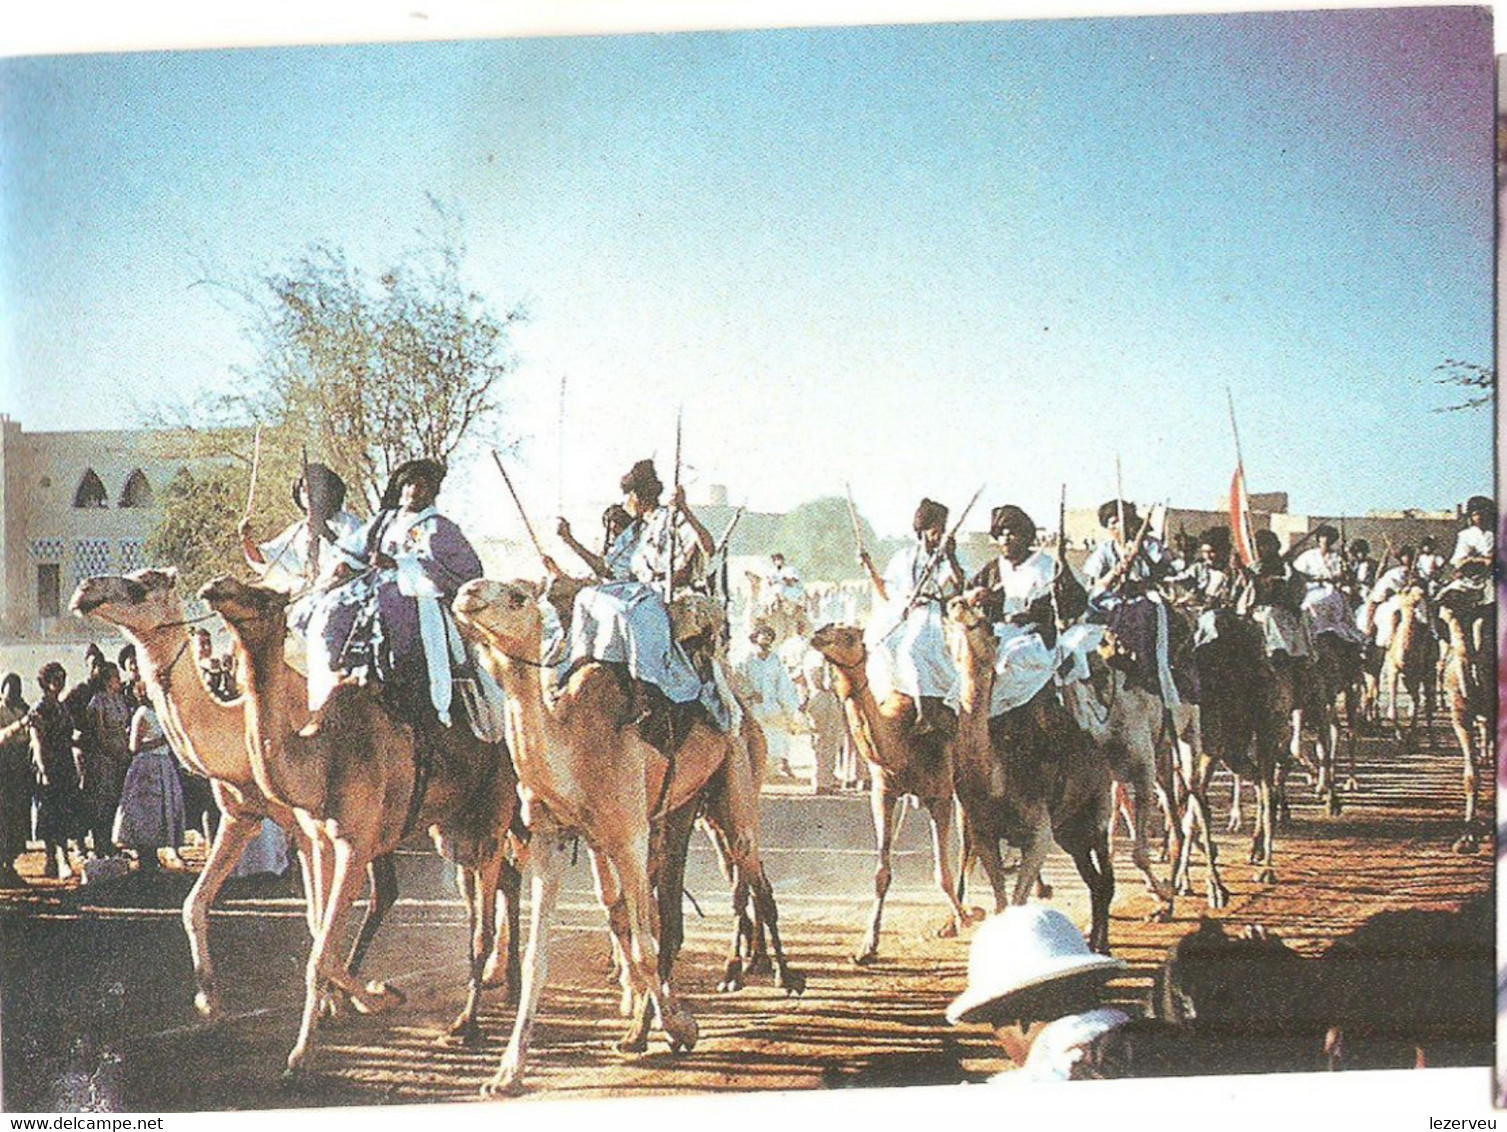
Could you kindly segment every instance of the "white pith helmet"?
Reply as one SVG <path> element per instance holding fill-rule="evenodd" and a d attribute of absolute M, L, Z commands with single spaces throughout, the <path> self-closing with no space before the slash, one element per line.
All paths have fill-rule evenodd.
<path fill-rule="evenodd" d="M 979 928 L 970 948 L 967 988 L 948 1008 L 945 1015 L 952 1025 L 975 1020 L 977 1013 L 1012 995 L 1062 979 L 1098 971 L 1106 973 L 1126 967 L 1124 961 L 1090 951 L 1079 929 L 1063 913 L 1040 904 L 1010 907 L 988 918 Z"/>

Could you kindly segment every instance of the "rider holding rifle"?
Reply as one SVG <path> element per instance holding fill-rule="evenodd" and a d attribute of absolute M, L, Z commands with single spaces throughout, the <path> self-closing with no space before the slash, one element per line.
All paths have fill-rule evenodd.
<path fill-rule="evenodd" d="M 866 549 L 860 549 L 859 559 L 881 599 L 889 604 L 894 616 L 878 618 L 874 623 L 889 629 L 882 639 L 869 642 L 872 650 L 884 649 L 892 661 L 895 688 L 915 700 L 917 711 L 915 737 L 946 739 L 957 731 L 957 715 L 943 701 L 956 684 L 957 674 L 946 645 L 944 625 L 945 601 L 961 592 L 966 577 L 957 557 L 955 539 L 947 533 L 948 507 L 929 499 L 922 499 L 913 519 L 914 543 L 894 555 L 881 577 Z"/>

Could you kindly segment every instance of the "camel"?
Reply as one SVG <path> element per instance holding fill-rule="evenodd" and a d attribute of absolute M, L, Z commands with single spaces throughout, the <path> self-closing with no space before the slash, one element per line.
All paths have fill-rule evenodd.
<path fill-rule="evenodd" d="M 1217 636 L 1193 651 L 1201 690 L 1201 747 L 1193 773 L 1187 777 L 1188 798 L 1200 800 L 1205 822 L 1208 814 L 1207 792 L 1216 762 L 1224 762 L 1236 776 L 1256 783 L 1257 809 L 1250 861 L 1257 866 L 1257 883 L 1275 883 L 1274 838 L 1278 802 L 1277 769 L 1289 750 L 1297 683 L 1290 663 L 1276 664 L 1266 656 L 1260 632 L 1253 621 L 1224 611 L 1217 614 Z M 1184 837 L 1183 854 L 1173 878 L 1180 888 L 1186 883 L 1191 838 Z M 1211 884 L 1215 883 L 1211 858 Z"/>
<path fill-rule="evenodd" d="M 179 760 L 211 779 L 223 817 L 200 874 L 185 901 L 182 914 L 196 982 L 195 1007 L 207 1020 L 220 1016 L 223 1008 L 210 956 L 208 933 L 210 906 L 266 817 L 273 819 L 292 836 L 301 865 L 311 934 L 319 924 L 318 887 L 310 882 L 311 844 L 291 809 L 267 795 L 256 780 L 246 746 L 243 704 L 223 702 L 208 692 L 188 651 L 187 623 L 174 569 L 145 569 L 124 576 L 104 575 L 87 578 L 78 585 L 69 605 L 73 611 L 114 625 L 137 649 L 140 672 L 160 722 Z M 357 970 L 368 944 L 397 895 L 395 865 L 386 855 L 372 861 L 369 870 L 373 896 L 347 963 L 350 972 Z M 288 668 L 282 684 L 284 694 L 299 702 L 307 700 L 302 676 Z"/>
<path fill-rule="evenodd" d="M 871 809 L 878 850 L 874 903 L 869 930 L 853 962 L 865 966 L 877 957 L 884 902 L 891 880 L 891 853 L 904 795 L 914 795 L 925 807 L 931 820 L 935 882 L 948 904 L 949 918 L 936 930 L 939 938 L 955 937 L 965 924 L 983 918 L 981 909 L 965 909 L 958 896 L 948 855 L 953 817 L 954 792 L 951 744 L 923 748 L 911 738 L 916 709 L 910 697 L 894 692 L 880 705 L 868 684 L 866 669 L 868 654 L 861 631 L 851 626 L 827 625 L 817 630 L 809 644 L 834 665 L 834 690 L 842 701 L 855 744 L 871 770 Z"/>
<path fill-rule="evenodd" d="M 717 990 L 730 993 L 742 988 L 746 973 L 772 972 L 778 986 L 790 993 L 802 993 L 805 977 L 788 965 L 778 931 L 776 902 L 759 850 L 761 839 L 757 791 L 765 776 L 768 749 L 762 730 L 742 704 L 743 724 L 738 745 L 747 762 L 730 775 L 721 771 L 710 780 L 703 794 L 656 826 L 657 836 L 651 844 L 650 872 L 661 915 L 662 974 L 667 977 L 681 943 L 683 921 L 681 884 L 693 825 L 700 823 L 706 831 L 731 889 L 735 928 L 732 943 Z M 718 642 L 726 620 L 720 605 L 696 594 L 693 600 L 679 600 L 669 609 L 676 639 L 695 651 L 697 640 Z M 587 583 L 563 574 L 553 574 L 540 592 L 568 633 L 576 597 Z M 616 971 L 624 973 L 621 957 L 615 955 Z M 707 644 L 706 648 L 720 650 L 720 645 Z"/>
<path fill-rule="evenodd" d="M 199 593 L 227 623 L 245 661 L 245 739 L 255 779 L 265 794 L 292 807 L 312 844 L 314 885 L 327 885 L 306 970 L 305 1001 L 299 1036 L 286 1062 L 289 1076 L 303 1071 L 312 1053 L 320 998 L 327 981 L 342 989 L 364 1013 L 392 1006 L 398 996 L 382 983 L 360 983 L 333 956 L 367 863 L 394 849 L 414 831 L 427 828 L 440 851 L 461 866 L 470 919 L 472 945 L 469 1001 L 451 1031 L 476 1041 L 475 1015 L 496 917 L 495 896 L 502 878 L 508 834 L 518 803 L 515 772 L 504 746 L 479 741 L 464 722 L 447 729 L 434 724 L 415 726 L 394 716 L 376 687 L 340 683 L 317 713 L 292 694 L 282 655 L 287 597 L 281 593 L 220 576 Z"/>
<path fill-rule="evenodd" d="M 1433 716 L 1434 682 L 1434 652 L 1426 612 L 1426 596 L 1421 586 L 1414 584 L 1404 588 L 1398 595 L 1399 608 L 1395 616 L 1395 625 L 1382 662 L 1382 684 L 1387 689 L 1388 719 L 1397 738 L 1404 739 L 1411 750 L 1416 746 L 1420 705 L 1426 718 L 1425 742 L 1429 742 Z M 1405 685 L 1411 707 L 1406 737 L 1398 720 L 1398 684 Z"/>
<path fill-rule="evenodd" d="M 1439 613 L 1448 631 L 1448 649 L 1443 682 L 1444 697 L 1452 727 L 1464 755 L 1463 780 L 1465 804 L 1464 830 L 1454 844 L 1456 852 L 1472 854 L 1478 851 L 1481 839 L 1489 834 L 1489 828 L 1478 815 L 1478 764 L 1490 765 L 1492 702 L 1494 683 L 1490 678 L 1490 658 L 1477 655 L 1464 625 L 1454 609 L 1444 606 Z"/>
<path fill-rule="evenodd" d="M 586 840 L 594 860 L 598 887 L 632 1002 L 629 1029 L 616 1046 L 624 1053 L 645 1049 L 650 1008 L 658 1016 L 672 1050 L 693 1050 L 699 1035 L 698 1023 L 674 993 L 654 921 L 651 844 L 657 822 L 684 811 L 724 771 L 729 812 L 742 815 L 733 822 L 731 848 L 746 876 L 754 876 L 756 785 L 747 777 L 748 757 L 738 754 L 738 740 L 695 722 L 671 761 L 647 742 L 629 722 L 632 690 L 618 667 L 590 661 L 577 667 L 553 701 L 546 700 L 541 673 L 542 616 L 531 585 L 475 580 L 462 587 L 452 606 L 459 626 L 505 691 L 508 742 L 517 766 L 531 838 L 527 854 L 533 902 L 531 934 L 525 958 L 521 1001 L 510 1041 L 496 1073 L 482 1089 L 487 1097 L 517 1093 L 521 1088 L 537 1005 L 546 979 L 550 931 L 560 884 L 565 842 L 577 834 Z M 676 906 L 681 898 L 675 880 L 661 875 L 661 892 L 673 889 Z M 660 853 L 661 869 L 674 853 Z"/>

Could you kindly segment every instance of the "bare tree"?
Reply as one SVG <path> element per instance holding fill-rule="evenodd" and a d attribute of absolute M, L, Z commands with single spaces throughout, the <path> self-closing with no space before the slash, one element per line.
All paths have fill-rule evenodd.
<path fill-rule="evenodd" d="M 1494 367 L 1452 359 L 1448 359 L 1435 368 L 1435 381 L 1439 384 L 1466 391 L 1463 400 L 1432 410 L 1436 412 L 1447 412 L 1477 409 L 1490 406 L 1494 403 L 1496 384 L 1496 372 Z"/>

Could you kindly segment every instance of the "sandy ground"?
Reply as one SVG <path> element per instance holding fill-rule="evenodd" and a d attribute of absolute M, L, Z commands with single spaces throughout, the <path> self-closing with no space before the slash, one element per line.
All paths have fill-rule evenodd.
<path fill-rule="evenodd" d="M 12 1111 L 86 1110 L 186 1111 L 471 1100 L 496 1067 L 512 1016 L 494 994 L 484 1009 L 485 1043 L 470 1050 L 446 1042 L 443 1031 L 463 1002 L 464 917 L 448 866 L 416 845 L 400 857 L 401 898 L 372 949 L 365 971 L 404 989 L 407 1003 L 376 1017 L 352 1017 L 321 1029 L 315 1071 L 296 1089 L 282 1085 L 279 1071 L 296 1034 L 307 936 L 294 884 L 277 878 L 231 881 L 212 918 L 213 947 L 228 1017 L 208 1027 L 193 1013 L 190 961 L 177 909 L 193 878 L 188 870 L 88 887 L 39 880 L 28 891 L 0 896 L 0 1043 L 5 1109 Z M 849 961 L 862 936 L 872 890 L 872 835 L 866 798 L 801 796 L 777 784 L 766 797 L 766 856 L 778 896 L 788 954 L 810 980 L 804 996 L 788 997 L 760 977 L 734 996 L 715 992 L 731 927 L 726 890 L 705 840 L 698 837 L 687 878 L 687 939 L 676 982 L 700 1020 L 702 1041 L 691 1055 L 672 1056 L 657 1035 L 648 1054 L 626 1059 L 609 1048 L 622 1027 L 606 974 L 607 948 L 584 857 L 569 871 L 562 918 L 534 1042 L 527 1098 L 710 1092 L 952 1082 L 978 1078 L 1001 1068 L 985 1030 L 947 1027 L 941 1012 L 965 980 L 968 940 L 935 938 L 943 907 L 930 882 L 929 834 L 923 813 L 912 810 L 902 830 L 878 963 L 860 970 Z M 1340 818 L 1325 817 L 1297 778 L 1293 822 L 1278 836 L 1277 885 L 1257 886 L 1245 857 L 1249 835 L 1223 833 L 1229 780 L 1217 782 L 1218 838 L 1233 899 L 1220 918 L 1234 924 L 1260 923 L 1309 954 L 1383 909 L 1452 907 L 1491 888 L 1492 858 L 1452 852 L 1460 805 L 1460 757 L 1439 726 L 1432 747 L 1409 753 L 1390 740 L 1360 742 L 1358 783 Z M 1131 967 L 1112 989 L 1122 1003 L 1144 1003 L 1153 972 L 1172 944 L 1208 913 L 1200 896 L 1180 898 L 1173 923 L 1144 923 L 1152 904 L 1131 868 L 1123 836 L 1115 854 L 1120 886 L 1111 927 L 1111 946 Z M 1047 867 L 1056 906 L 1086 924 L 1087 898 L 1067 858 L 1055 853 Z M 1482 938 L 1482 1009 L 1491 1017 L 1491 938 Z M 42 864 L 36 852 L 22 864 L 34 878 Z"/>

